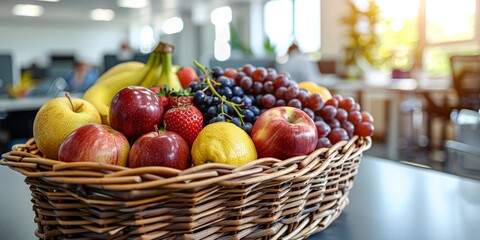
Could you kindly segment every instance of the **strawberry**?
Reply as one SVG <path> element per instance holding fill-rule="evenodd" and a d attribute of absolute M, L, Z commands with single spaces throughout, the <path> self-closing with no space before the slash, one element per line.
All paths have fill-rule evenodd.
<path fill-rule="evenodd" d="M 177 76 L 179 79 L 181 83 L 182 87 L 186 89 L 190 83 L 194 81 L 198 81 L 199 79 L 198 75 L 192 67 L 184 66 L 186 67 L 183 67 L 179 70 L 177 72 Z"/>
<path fill-rule="evenodd" d="M 161 87 L 151 87 L 153 88 L 157 88 L 159 89 L 155 92 L 159 98 L 160 103 L 162 104 L 165 110 L 166 111 L 174 107 L 185 105 L 191 105 L 193 102 L 193 94 L 190 90 L 190 87 L 185 90 L 170 90 L 170 88 L 166 85 L 165 85 Z"/>
<path fill-rule="evenodd" d="M 165 112 L 169 109 L 169 101 L 167 97 L 163 96 L 158 96 L 160 105 L 162 105 Z"/>
<path fill-rule="evenodd" d="M 175 132 L 185 139 L 187 143 L 191 146 L 201 130 L 202 130 L 203 121 L 203 117 L 201 112 L 193 105 L 181 105 L 183 106 L 174 107 L 170 109 L 165 113 L 164 118 L 164 130 L 171 131 Z"/>
<path fill-rule="evenodd" d="M 191 105 L 193 102 L 193 97 L 191 96 L 169 96 L 168 99 L 169 107 L 176 107 L 184 105 Z"/>
<path fill-rule="evenodd" d="M 152 87 L 149 89 L 156 93 L 159 93 L 161 90 L 161 88 L 157 86 L 153 86 L 155 87 Z"/>
<path fill-rule="evenodd" d="M 170 91 L 167 98 L 168 98 L 169 108 L 175 107 L 183 105 L 191 105 L 193 102 L 193 94 L 190 90 L 192 89 L 188 88 L 186 90 Z"/>
<path fill-rule="evenodd" d="M 163 108 L 164 114 L 168 109 L 169 103 L 168 96 L 170 91 L 168 86 L 165 85 L 165 86 L 158 87 L 160 86 L 154 86 L 150 88 L 151 90 L 155 92 L 159 100 L 160 105 L 164 107 Z"/>

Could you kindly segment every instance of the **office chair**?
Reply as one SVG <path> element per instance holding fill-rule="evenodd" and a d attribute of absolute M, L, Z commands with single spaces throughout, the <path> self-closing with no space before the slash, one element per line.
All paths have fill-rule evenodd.
<path fill-rule="evenodd" d="M 474 111 L 465 109 L 459 110 L 461 111 L 454 110 L 451 115 L 451 120 L 455 127 L 456 136 L 454 140 L 447 140 L 445 143 L 445 149 L 447 158 L 446 167 L 447 171 L 455 174 L 480 179 L 480 115 L 479 111 Z"/>
<path fill-rule="evenodd" d="M 455 127 L 456 131 L 455 140 L 449 140 L 445 142 L 445 149 L 447 152 L 447 166 L 448 170 L 461 175 L 469 175 L 480 179 L 480 134 L 480 75 L 480 55 L 455 55 L 450 57 L 450 61 L 452 74 L 452 84 L 457 94 L 458 102 L 451 114 L 451 120 Z M 473 119 L 468 122 L 463 121 L 468 118 Z"/>
<path fill-rule="evenodd" d="M 464 109 L 476 110 L 480 109 L 480 55 L 454 55 L 449 58 L 451 71 L 452 87 L 455 93 L 455 97 L 458 99 L 454 105 L 448 101 L 448 97 L 444 96 L 442 104 L 437 104 L 430 98 L 426 98 L 428 103 L 426 108 L 428 126 L 427 127 L 427 135 L 430 143 L 433 137 L 432 123 L 434 119 L 439 119 L 442 124 L 441 136 L 442 148 L 446 139 L 447 125 L 451 123 L 450 116 L 452 111 Z M 429 142 L 428 149 L 433 148 Z"/>
<path fill-rule="evenodd" d="M 452 80 L 453 86 L 457 93 L 458 97 L 457 109 L 465 109 L 476 110 L 480 109 L 480 55 L 455 55 L 450 57 L 450 62 L 452 74 Z"/>

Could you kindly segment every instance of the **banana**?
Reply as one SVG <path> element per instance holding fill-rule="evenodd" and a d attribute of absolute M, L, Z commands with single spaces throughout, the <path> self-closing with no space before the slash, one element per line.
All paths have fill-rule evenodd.
<path fill-rule="evenodd" d="M 148 75 L 145 78 L 140 85 L 140 86 L 148 88 L 150 88 L 155 84 L 155 80 L 157 79 L 161 72 L 162 67 L 161 62 L 161 58 L 159 55 L 154 64 L 156 66 L 157 66 L 155 70 L 154 71 L 150 71 Z"/>
<path fill-rule="evenodd" d="M 97 82 L 101 82 L 110 77 L 121 73 L 126 72 L 137 70 L 145 66 L 145 64 L 141 62 L 135 61 L 126 61 L 128 62 L 124 62 L 117 64 L 105 72 L 98 78 Z"/>
<path fill-rule="evenodd" d="M 176 73 L 183 67 L 179 65 L 172 65 L 172 71 Z"/>
<path fill-rule="evenodd" d="M 183 90 L 181 83 L 172 66 L 172 55 L 174 48 L 172 45 L 164 43 L 163 48 L 163 52 L 161 53 L 162 61 L 161 59 L 162 65 L 162 69 L 161 73 L 156 82 L 155 85 L 160 86 L 167 85 L 171 88 L 169 89 L 179 90 Z"/>
<path fill-rule="evenodd" d="M 109 109 L 111 101 L 117 92 L 123 88 L 129 86 L 135 86 L 139 85 L 147 78 L 155 75 L 157 71 L 156 71 L 159 64 L 159 58 L 158 54 L 152 54 L 145 66 L 139 69 L 133 71 L 129 71 L 117 74 L 109 77 L 100 82 L 96 83 L 91 87 L 84 93 L 83 98 L 91 103 L 96 107 L 100 114 L 102 118 L 102 123 L 109 125 Z"/>

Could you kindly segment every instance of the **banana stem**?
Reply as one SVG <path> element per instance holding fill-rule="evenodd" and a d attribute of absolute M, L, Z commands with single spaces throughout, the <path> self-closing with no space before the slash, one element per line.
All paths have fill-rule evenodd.
<path fill-rule="evenodd" d="M 181 84 L 176 74 L 173 70 L 172 61 L 172 56 L 174 48 L 171 44 L 160 42 L 156 48 L 154 49 L 154 53 L 157 54 L 160 59 L 160 64 L 157 68 L 160 73 L 156 76 L 154 81 L 154 85 L 161 86 L 168 86 L 170 89 L 181 90 L 183 89 Z"/>
<path fill-rule="evenodd" d="M 154 85 L 155 80 L 157 76 L 157 72 L 159 67 L 161 64 L 161 56 L 159 56 L 159 54 L 154 52 L 153 55 L 154 61 L 153 59 L 153 64 L 149 65 L 149 70 L 145 75 L 143 78 L 144 79 L 141 84 L 141 86 L 143 86 L 149 88 Z"/>
<path fill-rule="evenodd" d="M 154 56 L 157 55 L 165 53 L 173 53 L 174 47 L 173 45 L 163 42 L 159 42 L 157 46 L 155 48 L 150 54 L 151 54 L 148 60 L 147 61 L 146 65 L 155 66 Z M 162 61 L 160 58 L 159 63 L 162 63 Z M 171 64 L 171 61 L 170 62 Z"/>
<path fill-rule="evenodd" d="M 174 46 L 170 44 L 163 42 L 159 42 L 159 43 L 156 48 L 155 48 L 153 52 L 160 53 L 173 53 L 174 49 Z"/>
<path fill-rule="evenodd" d="M 162 66 L 162 74 L 164 70 L 165 72 L 165 74 L 170 74 L 172 67 L 172 54 L 170 53 L 163 53 L 161 58 Z"/>
<path fill-rule="evenodd" d="M 152 66 L 152 69 L 156 68 L 162 64 L 162 61 L 161 56 L 160 56 L 157 54 L 155 54 L 155 60 Z"/>
<path fill-rule="evenodd" d="M 149 68 L 149 69 L 142 78 L 144 79 L 149 75 L 150 71 L 151 71 L 157 67 L 160 64 L 159 59 L 160 61 L 158 54 L 154 53 L 152 53 L 153 57 L 152 55 L 152 61 L 149 65 L 147 64 Z"/>
<path fill-rule="evenodd" d="M 155 59 L 157 58 L 156 55 L 158 55 L 154 52 L 153 52 L 151 53 L 150 54 L 150 55 L 146 63 L 147 66 L 153 66 L 154 63 L 155 65 Z"/>
<path fill-rule="evenodd" d="M 168 43 L 162 42 L 160 42 L 158 47 L 154 50 L 161 53 L 173 53 L 174 49 L 174 46 Z"/>

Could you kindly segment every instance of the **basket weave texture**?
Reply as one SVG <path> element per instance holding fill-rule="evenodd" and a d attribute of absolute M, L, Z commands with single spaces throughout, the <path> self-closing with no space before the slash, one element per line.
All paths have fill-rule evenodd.
<path fill-rule="evenodd" d="M 181 171 L 163 167 L 129 168 L 88 162 L 68 163 L 43 158 L 32 138 L 25 144 L 15 145 L 11 151 L 3 154 L 0 164 L 8 166 L 26 176 L 25 182 L 30 186 L 37 230 L 34 234 L 40 239 L 303 239 L 326 228 L 338 217 L 349 202 L 348 195 L 359 167 L 362 153 L 371 147 L 371 139 L 354 137 L 349 141 L 340 142 L 329 148 L 319 149 L 308 155 L 282 160 L 267 158 L 259 159 L 240 167 L 221 164 L 206 164 Z"/>

